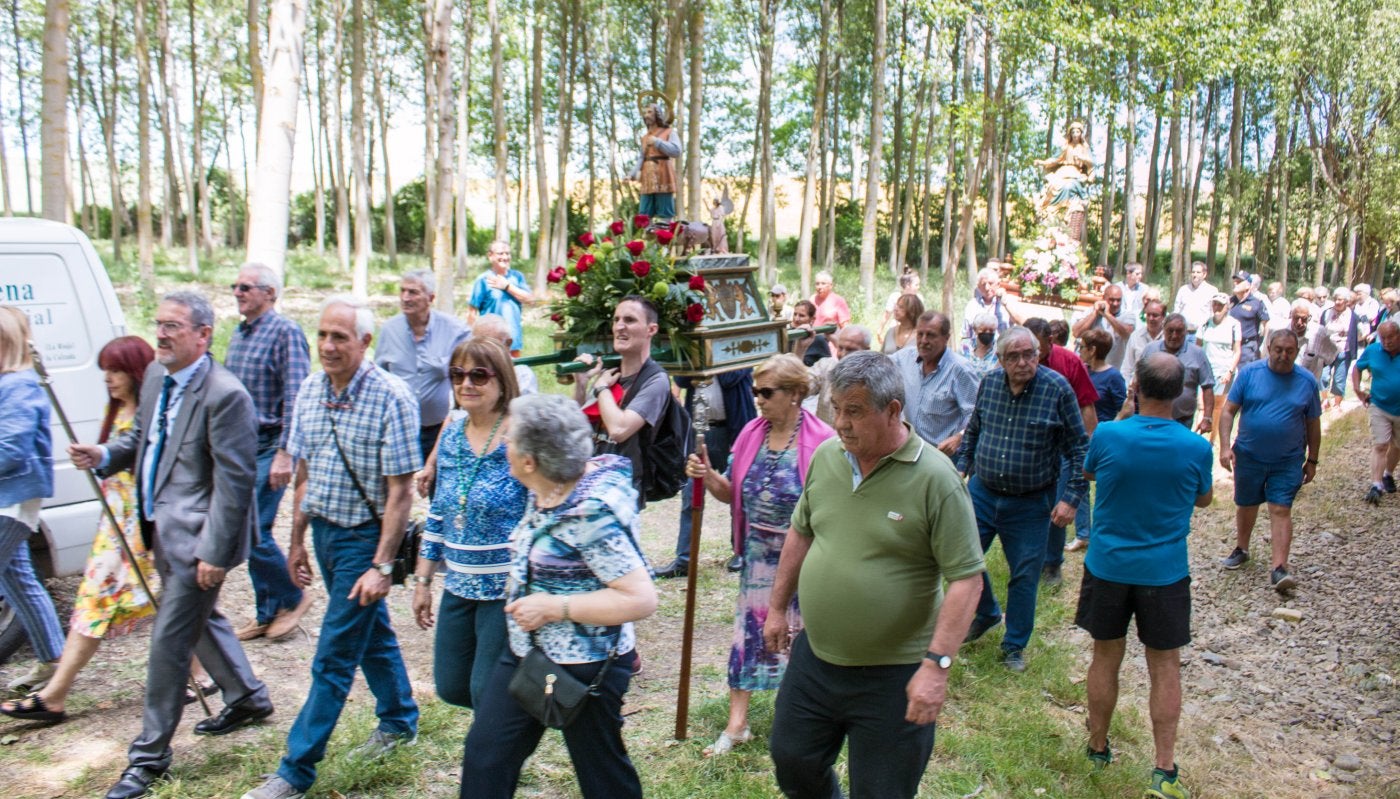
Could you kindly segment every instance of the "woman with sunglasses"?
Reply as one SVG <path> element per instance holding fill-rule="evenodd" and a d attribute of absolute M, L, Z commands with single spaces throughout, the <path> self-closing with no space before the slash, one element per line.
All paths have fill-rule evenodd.
<path fill-rule="evenodd" d="M 708 756 L 722 755 L 753 737 L 748 725 L 748 710 L 752 691 L 778 689 L 786 662 L 786 655 L 766 650 L 762 632 L 783 543 L 816 446 L 835 435 L 831 427 L 800 406 L 810 387 L 808 372 L 797 355 L 785 354 L 772 357 L 754 369 L 754 392 L 760 416 L 743 427 L 733 444 L 728 474 L 709 469 L 705 452 L 689 457 L 686 475 L 703 480 L 706 488 L 717 500 L 731 504 L 735 549 L 744 556 L 733 641 L 729 662 L 730 709 L 727 727 L 704 753 Z M 799 619 L 795 600 L 788 619 Z"/>
<path fill-rule="evenodd" d="M 438 443 L 436 488 L 427 519 L 415 575 L 412 607 L 417 625 L 426 630 L 437 624 L 434 654 L 434 676 L 437 693 L 446 702 L 463 707 L 477 707 L 491 671 L 502 655 L 506 642 L 504 606 L 511 555 L 510 535 L 525 512 L 527 491 L 511 474 L 506 455 L 506 439 L 509 428 L 508 405 L 520 394 L 511 361 L 504 347 L 495 340 L 477 337 L 458 345 L 451 356 L 449 375 L 457 405 L 466 412 L 466 418 L 445 428 Z M 440 562 L 446 560 L 447 568 L 436 620 L 433 611 L 432 583 Z"/>

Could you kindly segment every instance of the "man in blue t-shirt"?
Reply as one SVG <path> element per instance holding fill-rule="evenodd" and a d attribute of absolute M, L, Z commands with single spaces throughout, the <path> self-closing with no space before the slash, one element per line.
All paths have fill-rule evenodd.
<path fill-rule="evenodd" d="M 1364 350 L 1352 373 L 1352 380 L 1355 393 L 1367 407 L 1373 443 L 1371 484 L 1365 496 L 1366 503 L 1379 506 L 1382 493 L 1396 493 L 1396 484 L 1393 474 L 1400 460 L 1400 326 L 1394 320 L 1386 320 L 1377 327 L 1378 340 L 1372 343 Z M 1360 374 L 1364 371 L 1371 371 L 1371 388 L 1369 392 L 1362 389 Z"/>
<path fill-rule="evenodd" d="M 1135 616 L 1139 638 L 1144 645 L 1151 684 L 1150 710 L 1155 744 L 1155 763 L 1148 796 L 1184 796 L 1174 760 L 1174 746 L 1181 703 L 1179 648 L 1190 642 L 1190 581 L 1186 540 L 1194 507 L 1207 507 L 1212 499 L 1212 451 L 1208 442 L 1174 420 L 1172 404 L 1182 392 L 1185 368 L 1174 355 L 1160 352 L 1147 356 L 1137 370 L 1139 415 L 1100 425 L 1091 440 L 1083 467 L 1087 477 L 1097 483 L 1094 510 L 1094 533 L 1085 560 L 1076 624 L 1089 632 L 1095 641 L 1087 681 L 1089 716 L 1088 758 L 1099 767 L 1112 760 L 1107 735 L 1117 699 L 1118 673 L 1125 653 L 1128 622 Z"/>
<path fill-rule="evenodd" d="M 470 296 L 467 322 L 470 327 L 478 314 L 498 314 L 506 320 L 510 328 L 512 339 L 510 349 L 512 357 L 519 357 L 523 346 L 523 329 L 522 324 L 523 304 L 531 302 L 533 298 L 524 274 L 518 270 L 510 269 L 510 254 L 508 241 L 496 240 L 488 247 L 489 268 L 473 282 Z"/>
<path fill-rule="evenodd" d="M 1237 547 L 1221 562 L 1226 569 L 1237 569 L 1249 559 L 1249 542 L 1261 503 L 1268 502 L 1272 548 L 1270 583 L 1281 594 L 1297 585 L 1287 568 L 1292 532 L 1291 507 L 1300 487 L 1314 479 L 1321 439 L 1319 385 L 1310 372 L 1295 364 L 1299 341 L 1293 330 L 1285 328 L 1269 333 L 1266 359 L 1241 368 L 1228 396 L 1220 424 L 1220 465 L 1234 473 Z M 1239 435 L 1231 447 L 1231 431 L 1237 414 L 1240 420 Z"/>

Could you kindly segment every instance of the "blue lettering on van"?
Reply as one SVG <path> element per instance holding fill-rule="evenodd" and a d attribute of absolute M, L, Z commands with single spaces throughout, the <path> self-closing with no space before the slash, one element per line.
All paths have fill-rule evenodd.
<path fill-rule="evenodd" d="M 27 301 L 32 301 L 35 296 L 33 285 L 28 283 L 21 284 L 0 284 L 0 296 L 3 296 L 5 302 L 9 303 Z"/>

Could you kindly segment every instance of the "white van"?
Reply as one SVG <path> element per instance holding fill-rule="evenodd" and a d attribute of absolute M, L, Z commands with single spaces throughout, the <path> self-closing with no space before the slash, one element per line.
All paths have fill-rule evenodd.
<path fill-rule="evenodd" d="M 45 219 L 0 219 L 0 303 L 19 307 L 29 314 L 34 341 L 51 376 L 56 394 L 80 441 L 91 443 L 97 438 L 108 395 L 96 357 L 107 341 L 126 333 L 124 315 L 103 264 L 88 238 L 74 227 Z M 55 465 L 55 493 L 43 506 L 40 531 L 30 540 L 35 567 L 42 579 L 82 572 L 96 531 L 101 505 L 87 477 L 70 465 L 66 453 L 69 442 L 56 411 L 52 415 L 52 435 Z M 24 632 L 11 606 L 0 596 L 0 664 L 26 640 Z"/>

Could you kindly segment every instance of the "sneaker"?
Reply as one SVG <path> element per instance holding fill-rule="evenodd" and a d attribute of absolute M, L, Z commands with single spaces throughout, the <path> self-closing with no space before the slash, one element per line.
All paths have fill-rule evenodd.
<path fill-rule="evenodd" d="M 1026 670 L 1027 666 L 1023 651 L 1022 649 L 1005 650 L 1002 657 L 1002 664 L 1014 673 L 1022 673 Z"/>
<path fill-rule="evenodd" d="M 1382 489 L 1372 484 L 1368 489 L 1363 500 L 1367 503 L 1374 506 L 1379 506 L 1382 495 Z"/>
<path fill-rule="evenodd" d="M 1065 546 L 1064 551 L 1067 552 L 1076 552 L 1085 550 L 1088 546 L 1088 540 L 1086 539 L 1075 537 L 1070 543 Z"/>
<path fill-rule="evenodd" d="M 1057 564 L 1047 564 L 1042 569 L 1040 580 L 1041 584 L 1052 588 L 1060 585 L 1062 582 L 1061 565 Z"/>
<path fill-rule="evenodd" d="M 1382 475 L 1383 486 L 1386 493 L 1396 493 L 1397 489 L 1396 482 L 1393 475 L 1388 473 Z"/>
<path fill-rule="evenodd" d="M 1271 572 L 1270 579 L 1271 585 L 1278 593 L 1283 593 L 1296 587 L 1297 581 L 1287 570 L 1282 567 L 1276 567 Z"/>
<path fill-rule="evenodd" d="M 1086 747 L 1087 752 L 1087 756 L 1095 770 L 1101 770 L 1111 764 L 1113 758 L 1110 746 L 1106 740 L 1104 750 L 1098 751 L 1094 750 L 1091 746 Z"/>
<path fill-rule="evenodd" d="M 7 686 L 10 691 L 23 694 L 36 693 L 45 687 L 51 680 L 56 670 L 56 664 L 37 660 L 28 672 L 10 681 Z"/>
<path fill-rule="evenodd" d="M 1168 778 L 1167 773 L 1161 769 L 1154 769 L 1151 782 L 1144 794 L 1145 799 L 1189 799 L 1189 793 L 1181 782 L 1179 772 L 1175 778 Z"/>
<path fill-rule="evenodd" d="M 367 741 L 352 749 L 347 756 L 352 759 L 359 760 L 375 760 L 383 757 L 397 748 L 414 744 L 417 738 L 416 733 L 405 733 L 395 734 L 376 729 Z"/>
<path fill-rule="evenodd" d="M 304 796 L 303 792 L 297 790 L 278 775 L 267 775 L 264 783 L 242 795 L 241 799 L 300 799 Z"/>
<path fill-rule="evenodd" d="M 1221 565 L 1228 570 L 1234 570 L 1238 569 L 1249 560 L 1249 554 L 1245 551 L 1237 547 L 1226 557 L 1221 561 Z"/>
<path fill-rule="evenodd" d="M 963 643 L 970 643 L 978 639 L 991 629 L 1001 623 L 1003 617 L 999 616 L 990 619 L 980 616 L 975 616 L 965 637 Z"/>

